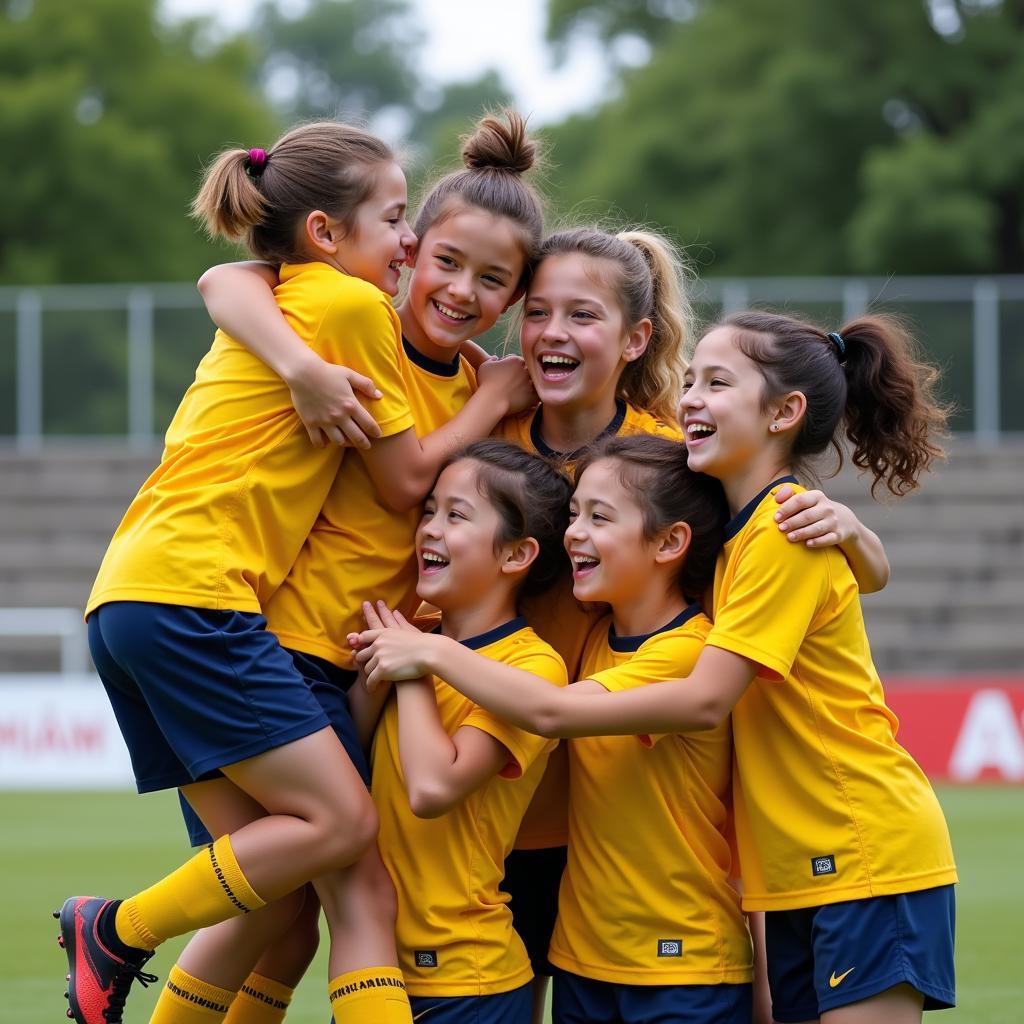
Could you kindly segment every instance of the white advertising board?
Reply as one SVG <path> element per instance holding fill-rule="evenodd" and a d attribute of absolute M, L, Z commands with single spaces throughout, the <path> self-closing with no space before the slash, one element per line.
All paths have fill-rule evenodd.
<path fill-rule="evenodd" d="M 99 679 L 94 675 L 0 674 L 0 789 L 92 789 L 133 787 L 133 777 L 126 749 Z"/>

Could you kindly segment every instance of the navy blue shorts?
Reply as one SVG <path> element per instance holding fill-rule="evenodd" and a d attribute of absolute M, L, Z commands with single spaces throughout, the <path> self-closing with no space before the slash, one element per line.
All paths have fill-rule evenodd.
<path fill-rule="evenodd" d="M 509 904 L 514 926 L 525 946 L 535 975 L 551 976 L 554 970 L 547 957 L 557 914 L 559 888 L 567 858 L 567 847 L 561 846 L 552 848 L 513 850 L 505 860 L 505 876 L 500 888 L 511 896 Z"/>
<path fill-rule="evenodd" d="M 752 1017 L 752 988 L 751 984 L 671 985 L 628 985 L 590 979 L 555 968 L 553 984 L 552 1024 L 648 1024 L 652 1022 L 670 1022 L 674 1024 L 749 1024 Z"/>
<path fill-rule="evenodd" d="M 820 1014 L 879 994 L 904 982 L 923 994 L 925 1011 L 955 1006 L 955 980 L 953 954 L 955 922 L 954 886 L 949 885 L 903 894 L 869 898 L 804 909 L 765 912 L 766 946 L 774 1019 L 782 1024 L 817 1018 Z"/>
<path fill-rule="evenodd" d="M 530 1024 L 532 1013 L 532 984 L 528 983 L 509 992 L 491 995 L 459 997 L 409 996 L 414 1021 L 422 1015 L 427 1019 L 426 1024 Z"/>
<path fill-rule="evenodd" d="M 88 631 L 91 654 L 128 748 L 139 793 L 172 788 L 210 777 L 214 771 L 317 732 L 331 723 L 288 653 L 281 646 L 261 615 L 140 602 L 112 602 L 97 609 L 89 616 Z"/>
<path fill-rule="evenodd" d="M 349 710 L 347 691 L 356 678 L 356 672 L 340 668 L 321 658 L 286 648 L 298 670 L 328 717 L 333 728 L 350 759 L 366 785 L 370 786 L 370 771 Z M 179 792 L 182 813 L 192 846 L 206 846 L 213 838 L 185 797 Z"/>

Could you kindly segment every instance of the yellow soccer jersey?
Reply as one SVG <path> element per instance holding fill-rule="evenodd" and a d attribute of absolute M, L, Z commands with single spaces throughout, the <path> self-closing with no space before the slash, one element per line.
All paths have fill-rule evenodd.
<path fill-rule="evenodd" d="M 957 877 L 947 828 L 938 801 L 920 767 L 895 740 L 897 721 L 885 704 L 880 680 L 873 666 L 854 577 L 839 547 L 814 551 L 788 541 L 774 522 L 774 491 L 792 477 L 772 483 L 730 522 L 716 572 L 714 625 L 706 642 L 754 661 L 762 668 L 733 710 L 736 769 L 734 788 L 736 829 L 747 910 L 783 910 L 926 889 L 954 882 Z"/>
<path fill-rule="evenodd" d="M 578 679 L 584 645 L 595 624 L 606 613 L 603 607 L 585 609 L 573 598 L 571 577 L 566 573 L 565 578 L 538 598 L 527 598 L 523 605 L 523 613 L 542 638 L 552 645 L 564 660 L 571 680 Z M 547 772 L 525 817 L 516 845 L 516 849 L 537 849 L 565 845 L 567 838 L 567 810 L 568 762 L 564 749 L 560 748 L 550 756 Z M 569 453 L 557 452 L 546 443 L 541 432 L 541 406 L 505 419 L 497 428 L 495 435 L 564 465 L 570 473 L 582 450 Z M 648 433 L 681 441 L 682 434 L 677 424 L 663 421 L 617 398 L 615 415 L 600 436 Z"/>
<path fill-rule="evenodd" d="M 342 448 L 315 449 L 292 406 L 288 388 L 278 376 L 235 340 L 218 331 L 167 431 L 162 460 L 130 505 L 108 548 L 87 605 L 87 613 L 110 601 L 132 600 L 258 613 L 289 570 L 318 514 L 342 460 Z M 274 295 L 288 323 L 322 357 L 372 375 L 385 394 L 372 408 L 385 435 L 405 428 L 413 422 L 404 405 L 389 394 L 388 385 L 359 355 L 395 346 L 401 326 L 387 296 L 374 286 L 343 274 L 323 262 L 284 266 Z"/>
<path fill-rule="evenodd" d="M 414 540 L 421 513 L 420 507 L 404 512 L 393 511 L 379 498 L 364 460 L 355 452 L 345 460 L 288 577 L 264 609 L 269 627 L 277 635 L 283 646 L 321 657 L 345 669 L 355 665 L 347 640 L 348 633 L 365 629 L 362 601 L 380 599 L 411 618 L 420 603 L 415 591 L 418 576 Z M 465 405 L 475 388 L 475 375 L 469 363 L 457 356 L 452 362 L 442 363 L 426 358 L 401 337 L 386 351 L 378 350 L 372 376 L 380 389 L 391 396 L 394 404 L 404 403 L 403 423 L 409 418 L 421 437 L 444 425 Z"/>
<path fill-rule="evenodd" d="M 569 741 L 570 779 L 568 862 L 560 890 L 558 916 L 548 957 L 559 968 L 591 979 L 628 985 L 666 985 L 744 983 L 751 980 L 751 943 L 737 893 L 728 881 L 732 867 L 727 831 L 732 749 L 728 721 L 714 729 L 682 736 L 664 736 L 651 747 L 630 736 L 582 738 Z M 598 623 L 587 642 L 581 676 L 596 681 L 612 692 L 680 677 L 692 670 L 711 625 L 695 604 L 661 629 L 647 636 L 616 637 L 609 617 Z"/>
<path fill-rule="evenodd" d="M 452 736 L 462 725 L 478 728 L 502 742 L 512 755 L 509 765 L 442 817 L 422 820 L 411 812 L 403 779 L 398 747 L 398 708 L 393 698 L 386 707 L 374 741 L 372 794 L 381 816 L 379 848 L 395 884 L 398 898 L 397 937 L 399 960 L 409 992 L 414 995 L 473 996 L 507 992 L 528 982 L 533 975 L 523 943 L 513 928 L 507 895 L 498 889 L 504 874 L 503 862 L 510 850 L 521 818 L 541 776 L 552 741 L 524 732 L 494 717 L 437 678 L 435 690 L 442 726 Z M 519 618 L 464 643 L 483 655 L 565 685 L 566 677 L 562 659 Z"/>

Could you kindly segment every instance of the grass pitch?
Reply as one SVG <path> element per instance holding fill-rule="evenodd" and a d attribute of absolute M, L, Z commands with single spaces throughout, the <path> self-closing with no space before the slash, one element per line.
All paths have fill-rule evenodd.
<path fill-rule="evenodd" d="M 21 1024 L 53 1024 L 64 1019 L 64 955 L 55 942 L 57 928 L 49 913 L 69 894 L 128 895 L 176 866 L 189 853 L 174 794 L 159 794 L 141 798 L 129 793 L 0 793 L 0 875 L 5 888 L 0 916 L 0 1019 Z M 939 795 L 950 825 L 960 871 L 957 933 L 958 1008 L 933 1019 L 939 1024 L 998 1024 L 1020 1019 L 1024 985 L 1019 936 L 1024 916 L 1024 789 L 1011 787 L 940 788 Z M 324 949 L 298 992 L 287 1019 L 293 1024 L 323 1024 L 327 1012 Z M 137 987 L 129 998 L 126 1022 L 136 1024 L 147 1021 L 160 985 L 145 990 Z M 163 979 L 182 942 L 168 942 L 149 966 Z"/>

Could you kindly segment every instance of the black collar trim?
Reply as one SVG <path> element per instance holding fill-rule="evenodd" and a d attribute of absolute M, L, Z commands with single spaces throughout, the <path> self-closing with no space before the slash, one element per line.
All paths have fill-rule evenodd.
<path fill-rule="evenodd" d="M 531 442 L 538 453 L 547 458 L 555 458 L 572 461 L 580 457 L 589 445 L 585 445 L 571 452 L 561 452 L 553 449 L 546 443 L 541 434 L 541 427 L 542 407 L 538 406 L 531 422 L 530 431 Z M 627 410 L 626 402 L 620 398 L 616 398 L 616 412 L 613 418 L 594 440 L 605 437 L 618 434 L 623 425 Z"/>
<path fill-rule="evenodd" d="M 778 479 L 769 484 L 742 509 L 726 526 L 724 539 L 728 541 L 737 535 L 750 519 L 756 509 L 767 495 L 774 489 L 784 484 L 798 484 L 799 482 L 795 476 L 789 475 Z"/>
<path fill-rule="evenodd" d="M 432 359 L 421 353 L 403 335 L 402 342 L 405 353 L 411 362 L 423 369 L 435 375 L 446 377 L 454 377 L 460 372 L 460 354 L 456 354 L 451 362 L 443 362 Z"/>
<path fill-rule="evenodd" d="M 621 653 L 630 653 L 635 652 L 650 638 L 681 626 L 701 612 L 701 608 L 698 604 L 694 603 L 688 606 L 678 615 L 665 625 L 648 634 L 631 636 L 617 636 L 613 625 L 609 625 L 608 638 L 609 647 L 614 651 Z"/>

